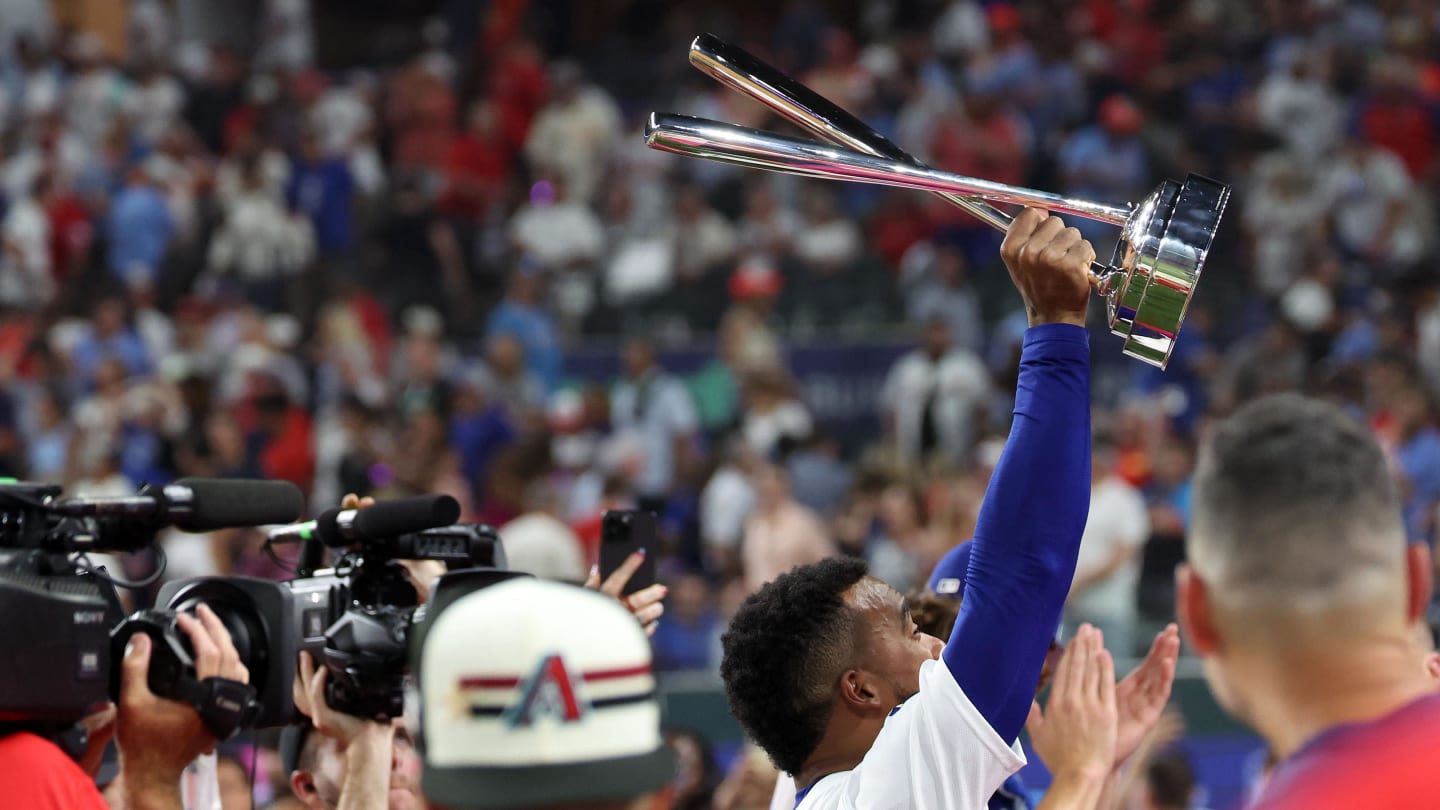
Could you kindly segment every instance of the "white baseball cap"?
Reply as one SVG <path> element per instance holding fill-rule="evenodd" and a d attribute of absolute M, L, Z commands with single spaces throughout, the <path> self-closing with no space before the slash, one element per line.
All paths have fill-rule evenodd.
<path fill-rule="evenodd" d="M 454 808 L 514 808 L 638 797 L 670 783 L 675 773 L 674 756 L 663 741 L 650 646 L 639 624 L 616 600 L 576 586 L 530 578 L 505 581 L 464 596 L 443 608 L 426 634 L 420 654 L 422 789 L 428 801 Z"/>

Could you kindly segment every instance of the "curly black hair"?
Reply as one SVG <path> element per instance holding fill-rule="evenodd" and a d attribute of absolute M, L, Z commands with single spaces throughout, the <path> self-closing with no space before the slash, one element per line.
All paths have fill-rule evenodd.
<path fill-rule="evenodd" d="M 762 587 L 741 605 L 723 638 L 723 657 L 721 670 L 731 711 L 745 730 L 783 772 L 795 774 L 818 745 L 830 716 L 832 692 L 839 675 L 852 664 L 858 637 L 856 616 L 844 601 L 844 593 L 868 574 L 864 560 L 840 557 L 796 568 Z"/>

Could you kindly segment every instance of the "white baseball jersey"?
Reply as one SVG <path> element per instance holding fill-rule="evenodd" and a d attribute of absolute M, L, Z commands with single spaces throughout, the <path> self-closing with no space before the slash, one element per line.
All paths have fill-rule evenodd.
<path fill-rule="evenodd" d="M 817 781 L 795 810 L 982 810 L 1007 777 L 1024 767 L 1026 760 L 1018 741 L 1007 745 L 970 701 L 942 661 L 927 661 L 921 666 L 920 690 L 888 718 L 881 732 L 862 762 L 853 770 L 831 774 Z M 783 776 L 775 798 L 787 785 L 793 791 L 793 782 Z"/>

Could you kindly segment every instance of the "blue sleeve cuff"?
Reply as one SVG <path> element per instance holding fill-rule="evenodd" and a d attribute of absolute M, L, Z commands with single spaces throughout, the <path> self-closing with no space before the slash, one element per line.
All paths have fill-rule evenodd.
<path fill-rule="evenodd" d="M 1086 328 L 1071 324 L 1060 324 L 1043 324 L 1027 328 L 1024 337 L 1022 348 L 1027 356 L 1043 358 L 1058 358 L 1084 355 L 1088 357 L 1089 347 L 1089 334 Z"/>

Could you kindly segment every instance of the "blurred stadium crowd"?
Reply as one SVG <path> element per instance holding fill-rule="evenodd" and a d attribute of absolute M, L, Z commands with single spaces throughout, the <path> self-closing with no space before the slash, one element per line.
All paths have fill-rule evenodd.
<path fill-rule="evenodd" d="M 713 671 L 727 614 L 746 594 L 793 565 L 841 553 L 861 555 L 900 591 L 919 585 L 942 553 L 968 536 L 1003 435 L 1024 321 L 997 256 L 999 236 L 947 204 L 908 192 L 800 181 L 650 153 L 639 133 L 652 108 L 783 130 L 774 117 L 687 67 L 684 50 L 693 34 L 710 30 L 765 57 L 938 168 L 1116 204 L 1139 199 L 1162 177 L 1199 171 L 1237 186 L 1232 210 L 1168 372 L 1138 366 L 1095 324 L 1095 489 L 1070 614 L 1100 626 L 1120 656 L 1171 616 L 1196 434 L 1249 397 L 1290 389 L 1332 396 L 1366 417 L 1391 453 L 1413 540 L 1434 541 L 1440 497 L 1440 286 L 1434 241 L 1440 87 L 1440 15 L 1427 1 L 867 0 L 837 13 L 809 0 L 782 0 L 762 10 L 637 1 L 568 26 L 577 4 L 478 3 L 472 31 L 431 20 L 417 52 L 363 69 L 320 70 L 305 3 L 280 4 L 259 52 L 179 41 L 165 2 L 132 2 L 131 41 L 123 59 L 78 30 L 15 36 L 0 69 L 0 307 L 0 474 L 64 483 L 71 494 L 114 495 L 183 475 L 260 476 L 295 481 L 321 510 L 344 494 L 452 493 L 472 519 L 500 526 L 513 567 L 579 581 L 594 563 L 602 510 L 637 503 L 663 514 L 662 578 L 671 585 L 670 606 L 654 642 L 661 667 Z M 869 436 L 838 435 L 814 416 L 786 366 L 790 347 L 899 339 L 914 346 L 890 368 Z M 251 530 L 165 538 L 169 578 L 219 574 L 286 575 Z M 613 350 L 623 372 L 612 380 L 567 373 L 567 352 Z M 685 376 L 665 370 L 668 348 L 714 346 L 707 366 Z M 1114 231 L 1077 222 L 1098 245 L 1113 245 Z M 131 576 L 145 575 L 155 559 L 120 560 Z"/>

